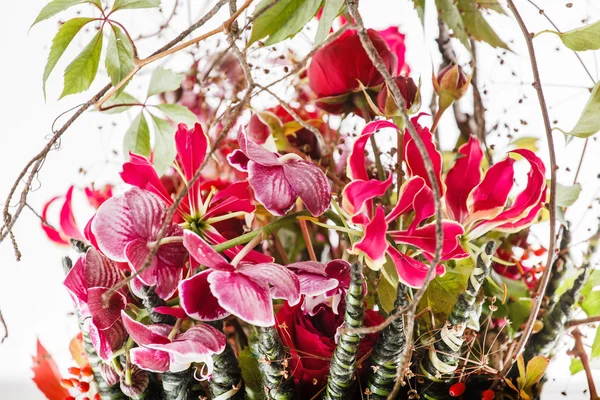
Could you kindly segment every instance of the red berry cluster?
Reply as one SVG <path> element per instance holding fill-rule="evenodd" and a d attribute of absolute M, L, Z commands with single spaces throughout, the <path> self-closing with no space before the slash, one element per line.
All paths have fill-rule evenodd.
<path fill-rule="evenodd" d="M 61 379 L 61 385 L 67 389 L 76 389 L 80 393 L 75 396 L 68 396 L 63 400 L 92 400 L 89 396 L 77 397 L 88 393 L 91 387 L 89 378 L 92 377 L 93 373 L 92 369 L 89 364 L 80 368 L 76 367 L 70 367 L 68 371 L 72 378 L 65 379 Z M 100 400 L 100 395 L 96 393 L 93 397 L 93 400 Z"/>

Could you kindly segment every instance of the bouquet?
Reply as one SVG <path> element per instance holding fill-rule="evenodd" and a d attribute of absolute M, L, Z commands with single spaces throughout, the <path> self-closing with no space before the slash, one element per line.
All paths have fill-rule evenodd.
<path fill-rule="evenodd" d="M 571 232 L 562 212 L 577 199 L 577 186 L 557 185 L 553 139 L 531 37 L 512 0 L 507 5 L 521 26 L 529 47 L 536 88 L 547 129 L 550 163 L 545 163 L 531 146 L 516 144 L 504 152 L 486 145 L 485 110 L 476 84 L 477 63 L 459 65 L 452 46 L 474 53 L 475 39 L 493 47 L 508 48 L 483 18 L 483 12 L 506 13 L 496 1 L 489 7 L 473 0 L 447 2 L 439 12 L 439 49 L 444 62 L 430 82 L 416 82 L 405 57 L 405 37 L 395 25 L 381 31 L 365 27 L 356 1 L 219 1 L 179 36 L 145 59 L 139 55 L 134 37 L 115 16 L 128 9 L 140 14 L 160 5 L 159 0 L 71 1 L 53 0 L 41 11 L 34 25 L 82 2 L 91 17 L 78 16 L 63 23 L 53 41 L 44 76 L 44 83 L 74 36 L 86 26 L 99 25 L 91 41 L 66 68 L 63 96 L 87 90 L 95 79 L 106 38 L 105 64 L 110 83 L 78 110 L 23 173 L 36 175 L 53 145 L 79 115 L 93 106 L 102 113 L 131 112 L 133 121 L 124 135 L 120 181 L 83 188 L 95 211 L 81 227 L 74 218 L 73 194 L 83 190 L 75 187 L 45 203 L 40 224 L 51 241 L 72 247 L 74 254 L 63 259 L 64 285 L 73 300 L 82 332 L 70 344 L 76 366 L 63 376 L 40 343 L 34 362 L 35 382 L 49 399 L 179 399 L 473 399 L 539 399 L 546 369 L 563 335 L 574 338 L 572 369 L 587 371 L 591 398 L 597 398 L 588 358 L 599 355 L 597 339 L 589 356 L 583 346 L 580 327 L 598 321 L 597 291 L 598 273 L 591 262 L 596 248 L 596 235 L 589 238 L 583 259 L 576 262 L 569 255 Z M 145 98 L 127 91 L 140 70 L 185 48 L 191 51 L 193 63 L 178 67 L 182 74 L 159 66 L 152 71 Z M 599 131 L 596 85 L 578 123 L 567 135 L 586 138 Z M 560 34 L 565 46 L 577 51 L 600 48 L 600 41 L 585 36 L 599 25 Z M 317 31 L 310 51 L 274 46 L 297 35 L 315 16 Z M 441 117 L 453 112 L 460 132 L 453 152 L 440 149 Z M 22 207 L 5 218 L 2 238 L 16 240 L 11 229 Z M 474 112 L 463 120 L 457 100 L 473 95 Z M 542 224 L 550 226 L 549 242 L 544 248 L 533 232 Z M 190 39 L 209 20 L 219 20 L 218 28 Z M 423 85 L 434 88 L 430 108 L 423 107 Z M 55 202 L 62 202 L 58 216 L 51 213 Z M 212 43 L 205 53 L 197 45 Z M 414 4 L 423 16 L 423 1 Z M 587 319 L 574 319 L 582 309 Z"/>

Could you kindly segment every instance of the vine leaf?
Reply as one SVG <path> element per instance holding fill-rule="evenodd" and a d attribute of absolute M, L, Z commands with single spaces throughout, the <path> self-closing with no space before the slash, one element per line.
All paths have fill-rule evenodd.
<path fill-rule="evenodd" d="M 133 48 L 131 43 L 127 37 L 119 27 L 115 25 L 113 25 L 109 36 L 105 61 L 105 67 L 114 87 L 125 78 L 134 67 L 133 56 Z M 116 94 L 117 96 L 123 91 L 127 84 L 124 84 Z"/>
<path fill-rule="evenodd" d="M 497 13 L 506 15 L 506 11 L 504 9 L 500 4 L 498 0 L 475 0 L 478 6 L 479 7 L 497 12 Z"/>
<path fill-rule="evenodd" d="M 150 140 L 150 134 L 148 124 L 144 116 L 143 111 L 138 114 L 125 134 L 123 145 L 123 151 L 126 158 L 130 152 L 150 158 L 151 149 Z"/>
<path fill-rule="evenodd" d="M 484 18 L 478 7 L 478 4 L 473 0 L 458 0 L 458 7 L 461 13 L 465 29 L 475 40 L 483 41 L 494 47 L 499 47 L 509 50 L 509 48 L 499 37 Z"/>
<path fill-rule="evenodd" d="M 470 51 L 470 46 L 468 36 L 466 32 L 464 22 L 460 12 L 457 6 L 454 2 L 454 0 L 435 0 L 435 4 L 439 15 L 453 32 L 455 37 L 459 39 L 462 44 Z"/>
<path fill-rule="evenodd" d="M 175 131 L 172 125 L 167 121 L 158 117 L 151 115 L 154 127 L 155 139 L 153 154 L 153 162 L 156 172 L 161 176 L 173 161 L 177 153 L 176 150 L 174 136 Z"/>
<path fill-rule="evenodd" d="M 186 107 L 178 104 L 161 104 L 156 106 L 169 120 L 176 124 L 183 123 L 189 126 L 193 126 L 195 123 L 199 122 L 198 117 Z"/>
<path fill-rule="evenodd" d="M 147 97 L 149 97 L 163 92 L 170 91 L 178 90 L 185 75 L 174 73 L 173 71 L 160 67 L 154 70 L 152 74 L 151 79 L 148 90 Z"/>
<path fill-rule="evenodd" d="M 567 135 L 583 138 L 589 137 L 600 131 L 600 83 L 597 83 L 592 90 L 590 97 L 578 121 L 575 126 L 571 131 L 567 132 L 559 128 L 553 128 Z"/>
<path fill-rule="evenodd" d="M 100 0 L 54 0 L 50 2 L 41 10 L 36 19 L 32 24 L 30 28 L 40 22 L 50 18 L 59 13 L 73 6 L 86 3 L 93 4 L 102 9 L 102 6 Z"/>
<path fill-rule="evenodd" d="M 422 25 L 424 26 L 425 16 L 425 0 L 413 0 L 414 6 L 416 10 Z"/>
<path fill-rule="evenodd" d="M 568 207 L 572 205 L 576 202 L 579 197 L 581 190 L 581 184 L 576 184 L 569 186 L 562 185 L 557 183 L 556 192 L 556 205 L 559 207 Z"/>
<path fill-rule="evenodd" d="M 98 69 L 102 48 L 103 35 L 100 29 L 91 41 L 83 50 L 67 67 L 64 74 L 64 84 L 63 91 L 60 98 L 87 90 L 95 79 Z"/>
<path fill-rule="evenodd" d="M 344 4 L 344 0 L 324 0 L 325 2 L 323 7 L 323 11 L 320 19 L 317 31 L 315 42 L 316 45 L 321 44 L 327 37 L 335 19 L 341 11 Z"/>
<path fill-rule="evenodd" d="M 298 33 L 316 14 L 321 5 L 322 0 L 281 0 L 264 12 L 260 11 L 271 4 L 273 0 L 262 0 L 257 6 L 254 15 L 258 15 L 254 21 L 251 37 L 248 44 L 251 44 L 258 40 L 269 37 L 265 44 L 272 45 L 291 37 Z"/>
<path fill-rule="evenodd" d="M 597 289 L 600 289 L 600 270 L 596 269 L 591 274 L 583 288 L 580 297 L 584 299 L 581 303 L 581 307 L 588 317 L 594 317 L 600 315 L 600 291 Z"/>
<path fill-rule="evenodd" d="M 112 97 L 104 103 L 103 107 L 106 108 L 116 105 L 120 105 L 122 106 L 112 108 L 102 111 L 109 114 L 117 114 L 125 111 L 131 108 L 132 106 L 141 104 L 141 102 L 131 95 L 125 92 L 123 92 L 116 96 Z"/>
<path fill-rule="evenodd" d="M 523 389 L 527 390 L 537 383 L 543 376 L 549 364 L 549 359 L 544 356 L 536 356 L 531 359 L 527 364 L 526 369 L 526 377 Z"/>
<path fill-rule="evenodd" d="M 115 1 L 111 10 L 111 13 L 118 10 L 131 9 L 155 8 L 160 6 L 161 2 L 160 0 L 115 0 Z"/>
<path fill-rule="evenodd" d="M 546 30 L 538 33 L 536 36 L 543 33 L 552 33 L 558 36 L 566 47 L 572 50 L 577 51 L 600 50 L 600 21 L 595 22 L 595 23 L 576 29 L 564 32 L 558 32 L 551 30 Z"/>
<path fill-rule="evenodd" d="M 73 39 L 82 28 L 88 23 L 94 20 L 93 18 L 74 18 L 67 21 L 61 26 L 53 40 L 47 62 L 44 70 L 43 79 L 43 87 L 44 99 L 46 99 L 46 83 L 48 78 L 56 65 Z"/>
<path fill-rule="evenodd" d="M 591 349 L 590 360 L 595 358 L 600 357 L 600 328 L 599 326 L 596 332 L 595 338 L 592 344 Z M 579 358 L 574 358 L 571 360 L 570 371 L 572 375 L 573 375 L 583 370 L 583 364 Z"/>

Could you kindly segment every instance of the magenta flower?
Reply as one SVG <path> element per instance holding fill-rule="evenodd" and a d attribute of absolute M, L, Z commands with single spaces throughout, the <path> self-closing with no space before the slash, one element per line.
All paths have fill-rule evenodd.
<path fill-rule="evenodd" d="M 126 296 L 120 292 L 115 292 L 105 307 L 102 296 L 113 286 L 121 280 L 121 272 L 114 262 L 105 257 L 93 248 L 89 248 L 85 255 L 81 256 L 69 272 L 64 282 L 82 318 L 90 318 L 89 326 L 90 336 L 95 349 L 99 356 L 104 360 L 110 360 L 114 352 L 122 347 L 127 336 L 120 318 L 120 314 L 127 304 Z"/>
<path fill-rule="evenodd" d="M 74 186 L 70 186 L 64 197 L 64 201 L 61 207 L 59 217 L 59 230 L 44 222 L 49 220 L 48 215 L 48 210 L 53 203 L 63 198 L 63 196 L 56 196 L 46 202 L 42 210 L 42 221 L 41 226 L 49 239 L 54 242 L 61 245 L 69 245 L 69 239 L 71 238 L 79 240 L 83 240 L 83 236 L 78 227 L 72 211 L 72 197 Z"/>
<path fill-rule="evenodd" d="M 170 335 L 173 327 L 163 324 L 145 325 L 136 321 L 123 311 L 122 316 L 125 328 L 138 347 L 131 349 L 130 354 L 132 363 L 144 370 L 160 373 L 167 372 L 178 372 L 188 369 L 191 363 L 203 363 L 204 367 L 200 374 L 202 380 L 209 379 L 212 374 L 213 366 L 212 355 L 221 353 L 225 349 L 226 339 L 223 333 L 208 325 L 204 324 L 194 326 L 182 333 L 178 333 L 172 337 Z"/>
<path fill-rule="evenodd" d="M 287 265 L 288 268 L 295 272 L 300 284 L 300 294 L 305 295 L 302 307 L 303 311 L 312 315 L 320 304 L 326 304 L 330 305 L 334 313 L 338 314 L 338 308 L 345 295 L 350 283 L 350 264 L 343 260 L 337 259 L 328 262 L 326 265 L 320 262 L 306 261 L 297 262 Z"/>
<path fill-rule="evenodd" d="M 157 240 L 160 229 L 167 215 L 167 204 L 156 194 L 134 187 L 121 195 L 113 197 L 102 204 L 92 222 L 91 228 L 100 249 L 103 253 L 114 261 L 127 262 L 133 270 L 140 272 L 138 278 L 144 285 L 155 286 L 156 295 L 167 300 L 176 291 L 178 282 L 182 279 L 183 266 L 187 258 L 187 253 L 181 242 L 161 244 L 159 249 L 150 266 L 146 270 L 141 270 L 150 251 L 150 246 Z M 168 241 L 169 237 L 182 235 L 182 228 L 175 224 L 171 224 L 164 239 Z"/>
<path fill-rule="evenodd" d="M 180 303 L 182 307 L 189 316 L 195 319 L 206 321 L 222 319 L 230 313 L 251 324 L 259 326 L 271 326 L 275 324 L 273 312 L 272 298 L 285 298 L 292 306 L 300 302 L 300 284 L 298 278 L 289 270 L 285 267 L 274 263 L 264 263 L 252 264 L 243 260 L 238 265 L 233 265 L 217 252 L 197 234 L 186 230 L 184 234 L 184 245 L 192 257 L 207 269 L 193 277 L 183 280 L 179 286 Z"/>
<path fill-rule="evenodd" d="M 294 205 L 298 196 L 312 215 L 319 216 L 328 208 L 331 197 L 331 189 L 325 175 L 318 166 L 302 159 L 297 154 L 288 154 L 280 156 L 247 139 L 246 134 L 240 131 L 238 138 L 240 149 L 235 151 L 228 156 L 229 163 L 238 170 L 248 173 L 248 182 L 254 191 L 256 199 L 262 203 L 268 211 L 275 215 L 285 215 Z"/>

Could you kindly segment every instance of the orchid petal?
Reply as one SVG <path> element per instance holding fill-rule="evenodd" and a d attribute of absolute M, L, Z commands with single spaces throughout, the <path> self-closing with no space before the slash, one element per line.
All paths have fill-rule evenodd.
<path fill-rule="evenodd" d="M 277 294 L 277 298 L 281 298 L 286 299 L 291 306 L 298 304 L 300 300 L 300 285 L 297 277 L 287 268 L 281 265 L 273 263 L 253 264 L 249 264 L 243 263 L 237 270 L 238 273 L 247 276 L 255 281 L 261 283 L 265 282 L 273 286 L 274 290 Z"/>
<path fill-rule="evenodd" d="M 340 286 L 344 288 L 348 288 L 350 283 L 350 274 L 351 266 L 347 261 L 339 259 L 335 259 L 330 261 L 326 265 L 326 275 L 336 279 L 340 282 Z"/>
<path fill-rule="evenodd" d="M 121 311 L 121 313 L 123 324 L 127 332 L 136 343 L 141 346 L 148 346 L 152 344 L 164 344 L 172 342 L 168 337 L 168 336 L 172 328 L 168 325 L 162 324 L 145 325 L 131 318 L 125 311 Z"/>
<path fill-rule="evenodd" d="M 197 358 L 206 355 L 210 355 L 221 352 L 225 349 L 226 343 L 226 338 L 224 334 L 212 326 L 205 324 L 201 324 L 192 327 L 182 334 L 177 335 L 172 342 L 164 344 L 149 344 L 147 347 L 164 351 L 170 354 L 178 355 L 178 362 L 196 362 Z"/>
<path fill-rule="evenodd" d="M 169 371 L 170 358 L 167 352 L 141 347 L 137 347 L 130 350 L 131 362 L 135 365 L 144 370 L 157 373 L 161 373 Z"/>
<path fill-rule="evenodd" d="M 207 278 L 213 295 L 217 298 L 221 307 L 248 323 L 258 326 L 266 327 L 274 325 L 273 307 L 270 292 L 268 287 L 259 284 L 241 274 L 233 272 L 212 271 Z"/>
<path fill-rule="evenodd" d="M 229 271 L 234 269 L 224 257 L 213 249 L 212 247 L 197 234 L 189 230 L 185 230 L 183 234 L 184 238 L 183 242 L 184 246 L 193 258 L 202 265 L 212 269 L 218 270 Z"/>
<path fill-rule="evenodd" d="M 248 163 L 248 179 L 255 193 L 256 199 L 270 212 L 275 215 L 280 216 L 284 215 L 294 206 L 294 202 L 297 194 L 287 180 L 282 166 L 264 166 L 252 161 Z"/>
<path fill-rule="evenodd" d="M 101 359 L 107 362 L 113 358 L 113 353 L 122 348 L 127 338 L 127 333 L 123 325 L 119 320 L 114 324 L 109 329 L 103 330 L 99 330 L 91 321 L 89 325 L 89 333 L 92 344 L 96 352 Z"/>
<path fill-rule="evenodd" d="M 234 168 L 241 172 L 247 172 L 249 159 L 240 149 L 236 149 L 227 156 L 228 163 Z"/>
<path fill-rule="evenodd" d="M 467 199 L 472 190 L 480 183 L 481 177 L 481 162 L 483 158 L 483 153 L 479 141 L 472 135 L 468 142 L 460 147 L 458 153 L 458 157 L 448 172 L 445 181 L 447 189 L 445 197 L 445 201 L 450 215 L 456 222 L 463 223 L 469 214 L 467 207 Z"/>
<path fill-rule="evenodd" d="M 121 314 L 121 310 L 124 310 L 127 304 L 127 299 L 122 293 L 116 292 L 112 294 L 107 305 L 102 296 L 111 289 L 104 287 L 95 287 L 88 289 L 88 300 L 87 302 L 90 314 L 91 314 L 93 323 L 99 330 L 105 330 L 113 326 L 119 318 Z"/>
<path fill-rule="evenodd" d="M 331 188 L 325 175 L 317 165 L 303 160 L 292 160 L 283 163 L 283 172 L 287 181 L 293 190 L 301 199 L 306 207 L 313 216 L 318 216 L 324 213 L 329 206 L 331 199 Z"/>
<path fill-rule="evenodd" d="M 179 287 L 180 305 L 188 316 L 195 319 L 205 321 L 212 321 L 222 319 L 230 314 L 220 306 L 216 297 L 213 296 L 207 279 L 209 274 L 213 272 L 212 270 L 207 270 L 180 282 Z"/>
<path fill-rule="evenodd" d="M 385 221 L 385 215 L 382 207 L 378 206 L 373 220 L 366 226 L 364 235 L 359 242 L 355 243 L 352 249 L 352 253 L 356 255 L 358 251 L 364 252 L 367 257 L 367 264 L 374 270 L 379 270 L 385 262 L 385 254 L 389 245 L 386 239 L 387 224 Z"/>
<path fill-rule="evenodd" d="M 275 166 L 279 165 L 278 158 L 276 154 L 253 142 L 248 140 L 244 132 L 240 131 L 237 139 L 240 146 L 240 150 L 247 156 L 249 160 L 264 166 Z"/>

